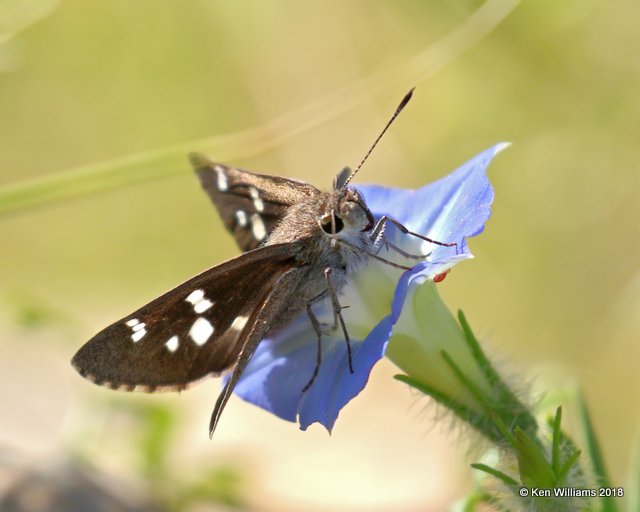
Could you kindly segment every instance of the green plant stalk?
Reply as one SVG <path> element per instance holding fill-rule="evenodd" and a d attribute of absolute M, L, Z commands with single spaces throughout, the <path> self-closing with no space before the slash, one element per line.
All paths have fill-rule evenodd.
<path fill-rule="evenodd" d="M 599 486 L 604 487 L 612 487 L 611 481 L 605 466 L 604 460 L 586 404 L 581 393 L 577 393 L 577 402 L 586 444 L 586 449 Z M 600 512 L 617 512 L 618 508 L 614 497 L 602 497 L 600 501 Z"/>
<path fill-rule="evenodd" d="M 403 90 L 432 76 L 486 36 L 518 6 L 518 0 L 489 0 L 448 34 L 413 57 L 392 68 L 372 75 L 263 125 L 237 133 L 189 141 L 169 147 L 78 167 L 74 169 L 12 185 L 0 189 L 0 216 L 73 198 L 179 174 L 186 171 L 185 154 L 195 150 L 209 154 L 219 161 L 235 161 L 262 153 L 301 133 L 321 124 L 377 97 L 399 89 Z"/>

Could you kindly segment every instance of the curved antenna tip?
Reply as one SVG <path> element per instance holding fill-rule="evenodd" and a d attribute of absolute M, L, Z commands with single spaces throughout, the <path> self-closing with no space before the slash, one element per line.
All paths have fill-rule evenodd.
<path fill-rule="evenodd" d="M 404 108 L 411 99 L 414 91 L 416 87 L 412 87 L 404 97 L 400 103 L 396 111 L 398 113 Z"/>

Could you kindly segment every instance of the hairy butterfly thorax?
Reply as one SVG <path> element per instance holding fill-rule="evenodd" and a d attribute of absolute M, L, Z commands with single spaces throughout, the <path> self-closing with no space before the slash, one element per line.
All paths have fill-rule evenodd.
<path fill-rule="evenodd" d="M 335 177 L 331 192 L 323 192 L 304 182 L 282 177 L 257 174 L 214 162 L 199 154 L 190 155 L 191 162 L 205 191 L 218 211 L 224 224 L 244 253 L 207 270 L 104 329 L 87 342 L 74 356 L 72 363 L 81 375 L 98 384 L 116 389 L 152 391 L 179 390 L 204 377 L 234 369 L 217 401 L 210 421 L 210 435 L 214 431 L 224 407 L 256 348 L 263 338 L 278 331 L 305 311 L 317 337 L 317 365 L 302 393 L 313 384 L 322 360 L 322 327 L 314 312 L 315 304 L 326 301 L 333 307 L 335 328 L 342 329 L 349 356 L 349 366 L 353 374 L 349 335 L 338 296 L 352 273 L 373 258 L 402 269 L 409 268 L 383 259 L 376 254 L 378 242 L 394 247 L 384 236 L 384 225 L 390 221 L 403 232 L 437 244 L 448 245 L 409 231 L 393 219 L 383 217 L 376 222 L 363 197 L 349 183 L 394 119 L 410 99 L 410 91 L 358 166 L 353 172 L 346 168 Z"/>
<path fill-rule="evenodd" d="M 354 270 L 368 259 L 362 251 L 369 252 L 373 250 L 374 244 L 369 235 L 374 226 L 374 218 L 361 195 L 354 188 L 335 189 L 330 192 L 320 192 L 315 196 L 291 208 L 266 240 L 265 244 L 273 244 L 290 242 L 296 240 L 305 240 L 305 257 L 311 263 L 340 268 L 346 272 Z"/>

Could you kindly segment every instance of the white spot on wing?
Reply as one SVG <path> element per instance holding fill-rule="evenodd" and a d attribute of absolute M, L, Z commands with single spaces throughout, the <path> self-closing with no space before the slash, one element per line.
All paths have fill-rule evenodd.
<path fill-rule="evenodd" d="M 264 239 L 266 235 L 266 229 L 263 221 L 259 214 L 252 214 L 251 217 L 252 229 L 252 233 L 254 237 L 258 242 Z"/>
<path fill-rule="evenodd" d="M 179 343 L 179 339 L 177 335 L 173 335 L 165 344 L 165 345 L 169 351 L 173 353 L 174 352 L 178 349 Z"/>
<path fill-rule="evenodd" d="M 145 329 L 146 324 L 144 323 L 139 323 L 132 326 L 132 330 L 135 332 L 138 332 Z"/>
<path fill-rule="evenodd" d="M 246 227 L 248 223 L 248 218 L 246 212 L 242 211 L 243 210 L 239 210 L 235 212 L 235 214 L 238 224 L 242 227 Z"/>
<path fill-rule="evenodd" d="M 227 177 L 225 173 L 225 169 L 221 166 L 217 165 L 214 167 L 217 177 L 217 182 L 216 184 L 219 191 L 224 192 L 228 190 L 229 186 Z"/>
<path fill-rule="evenodd" d="M 203 289 L 199 289 L 192 292 L 187 296 L 185 300 L 193 305 L 194 312 L 200 314 L 206 311 L 213 306 L 213 302 L 205 298 L 205 293 Z"/>
<path fill-rule="evenodd" d="M 250 196 L 252 199 L 253 204 L 257 212 L 262 213 L 264 210 L 264 205 L 263 201 L 260 197 L 258 189 L 254 187 L 249 187 L 249 192 Z"/>
<path fill-rule="evenodd" d="M 198 317 L 193 324 L 189 332 L 189 335 L 194 342 L 195 343 L 200 346 L 204 345 L 207 342 L 214 331 L 214 327 L 212 325 L 209 321 L 202 317 Z"/>
<path fill-rule="evenodd" d="M 200 289 L 197 289 L 189 294 L 186 298 L 185 300 L 190 303 L 194 305 L 200 301 L 204 298 L 204 290 Z"/>
<path fill-rule="evenodd" d="M 146 323 L 140 322 L 136 317 L 125 322 L 125 326 L 126 325 L 131 328 L 132 331 L 131 338 L 133 342 L 137 342 L 141 340 L 145 336 L 147 331 L 145 329 Z"/>
<path fill-rule="evenodd" d="M 141 340 L 146 334 L 147 331 L 143 328 L 142 329 L 135 332 L 131 335 L 131 340 L 132 338 L 133 342 L 137 342 Z"/>
<path fill-rule="evenodd" d="M 196 303 L 195 303 L 193 308 L 196 313 L 200 314 L 206 311 L 212 307 L 213 303 L 207 299 L 203 299 Z"/>
<path fill-rule="evenodd" d="M 246 324 L 248 320 L 248 316 L 243 315 L 239 315 L 241 316 L 236 317 L 232 324 L 231 323 L 230 329 L 238 331 L 242 330 Z"/>

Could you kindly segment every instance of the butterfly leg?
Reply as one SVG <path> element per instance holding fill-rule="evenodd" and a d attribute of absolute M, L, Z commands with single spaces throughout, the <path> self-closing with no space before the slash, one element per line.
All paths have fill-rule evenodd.
<path fill-rule="evenodd" d="M 431 252 L 424 254 L 412 254 L 405 251 L 386 238 L 385 234 L 382 234 L 381 239 L 384 245 L 388 248 L 390 248 L 399 254 L 406 258 L 411 259 L 421 259 L 419 260 L 425 259 L 430 256 Z"/>
<path fill-rule="evenodd" d="M 329 290 L 325 290 L 315 297 L 311 299 L 308 303 L 308 307 L 312 305 L 325 299 L 329 294 Z M 332 332 L 336 330 L 338 325 L 338 317 L 334 312 L 334 320 L 333 325 L 331 328 Z M 326 325 L 326 324 L 318 320 L 318 324 L 321 329 Z M 322 330 L 320 331 L 324 333 L 326 332 Z M 349 307 L 346 306 L 342 308 Z"/>
<path fill-rule="evenodd" d="M 369 238 L 374 241 L 382 234 L 386 224 L 391 223 L 396 227 L 404 234 L 416 237 L 431 243 L 442 246 L 449 247 L 457 246 L 456 242 L 449 243 L 441 242 L 411 231 L 406 228 L 403 224 L 389 216 L 384 215 L 377 222 Z"/>
<path fill-rule="evenodd" d="M 404 265 L 399 264 L 392 261 L 379 256 L 375 253 L 366 251 L 366 254 L 372 258 L 383 263 L 398 269 L 405 270 L 411 270 L 412 267 Z M 362 253 L 362 248 L 342 239 L 340 243 L 348 246 L 353 248 Z"/>
<path fill-rule="evenodd" d="M 313 299 L 307 303 L 307 313 L 317 337 L 317 347 L 316 364 L 310 380 L 304 387 L 301 392 L 302 395 L 310 388 L 317 377 L 322 360 L 322 346 L 321 341 L 322 333 L 320 323 L 312 309 L 312 303 L 326 296 L 326 291 L 324 293 Z"/>
<path fill-rule="evenodd" d="M 343 308 L 340 304 L 337 292 L 331 280 L 332 269 L 327 267 L 324 271 L 325 279 L 327 283 L 327 289 L 333 306 L 334 314 L 338 319 L 343 331 L 347 348 L 349 368 L 350 373 L 354 374 L 353 366 L 351 345 L 345 322 L 341 312 Z"/>
<path fill-rule="evenodd" d="M 322 346 L 321 342 L 322 332 L 321 326 L 319 321 L 312 309 L 312 304 L 321 300 L 329 296 L 333 307 L 335 322 L 339 322 L 342 328 L 347 348 L 349 368 L 350 373 L 354 374 L 352 358 L 352 351 L 349 337 L 345 322 L 341 312 L 344 307 L 340 305 L 337 292 L 331 280 L 332 268 L 326 268 L 324 272 L 325 279 L 327 283 L 327 290 L 310 300 L 307 304 L 307 313 L 317 337 L 317 349 L 316 364 L 311 378 L 307 384 L 303 388 L 301 393 L 304 394 L 311 387 L 318 375 L 322 360 Z"/>

